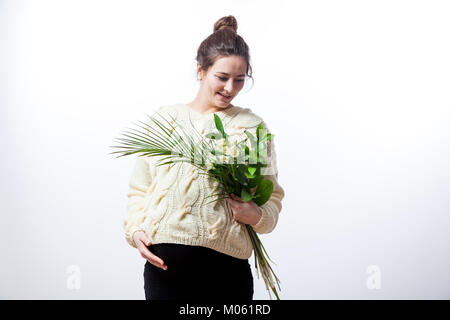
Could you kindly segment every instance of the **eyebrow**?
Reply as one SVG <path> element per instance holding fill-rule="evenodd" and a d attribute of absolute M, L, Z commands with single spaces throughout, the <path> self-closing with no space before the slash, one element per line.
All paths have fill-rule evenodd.
<path fill-rule="evenodd" d="M 216 72 L 222 74 L 229 76 L 229 74 L 224 72 Z M 239 75 L 238 76 L 238 77 L 245 76 L 245 74 L 241 74 Z"/>

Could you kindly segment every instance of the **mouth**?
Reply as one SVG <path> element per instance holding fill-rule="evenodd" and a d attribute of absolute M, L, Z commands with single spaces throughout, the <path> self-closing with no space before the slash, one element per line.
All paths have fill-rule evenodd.
<path fill-rule="evenodd" d="M 227 101 L 231 99 L 231 96 L 227 96 L 222 94 L 218 92 L 217 93 L 222 99 L 223 100 Z"/>

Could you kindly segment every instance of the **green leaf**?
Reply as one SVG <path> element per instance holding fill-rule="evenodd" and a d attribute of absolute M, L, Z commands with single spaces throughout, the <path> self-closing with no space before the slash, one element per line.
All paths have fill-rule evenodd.
<path fill-rule="evenodd" d="M 257 150 L 253 149 L 250 150 L 249 158 L 250 164 L 257 164 L 259 159 L 258 160 L 257 154 Z"/>
<path fill-rule="evenodd" d="M 259 142 L 262 143 L 263 143 L 270 140 L 274 137 L 274 134 L 269 133 Z"/>
<path fill-rule="evenodd" d="M 257 188 L 255 194 L 255 202 L 259 207 L 268 201 L 273 191 L 273 183 L 271 180 L 265 179 L 260 182 L 260 183 Z"/>
<path fill-rule="evenodd" d="M 248 184 L 249 188 L 253 188 L 258 186 L 264 178 L 264 176 L 259 173 L 260 170 L 257 170 L 256 173 L 253 178 L 249 178 L 249 182 Z"/>
<path fill-rule="evenodd" d="M 248 172 L 252 175 L 255 173 L 256 169 L 255 167 L 249 167 L 248 170 Z"/>
<path fill-rule="evenodd" d="M 247 130 L 244 131 L 244 132 L 248 137 L 250 141 L 252 147 L 253 146 L 256 144 L 256 140 L 254 136 Z"/>
<path fill-rule="evenodd" d="M 256 177 L 255 175 L 250 174 L 247 172 L 244 173 L 244 174 L 248 179 L 252 179 Z"/>
<path fill-rule="evenodd" d="M 246 173 L 248 173 L 247 170 L 247 166 L 244 164 L 237 164 L 237 167 L 239 174 L 245 182 L 245 185 L 248 185 L 248 179 L 246 179 Z"/>
<path fill-rule="evenodd" d="M 241 199 L 246 202 L 250 201 L 252 198 L 252 197 L 251 193 L 247 190 L 245 189 L 247 188 L 242 188 L 241 195 Z"/>
<path fill-rule="evenodd" d="M 223 138 L 222 134 L 218 132 L 211 132 L 207 134 L 206 133 L 205 137 L 211 139 L 215 139 L 219 140 Z"/>
<path fill-rule="evenodd" d="M 250 152 L 250 150 L 246 144 L 245 146 L 245 160 L 248 160 Z"/>
<path fill-rule="evenodd" d="M 227 138 L 227 136 L 224 130 L 224 128 L 222 122 L 220 118 L 217 114 L 214 114 L 214 119 L 216 127 L 218 130 L 222 135 L 226 140 Z"/>
<path fill-rule="evenodd" d="M 247 185 L 248 183 L 246 178 L 245 171 L 244 171 L 241 169 L 242 165 L 238 164 L 237 164 L 235 168 L 236 168 L 236 177 L 240 184 L 243 185 Z"/>
<path fill-rule="evenodd" d="M 259 142 L 261 138 L 261 134 L 263 134 L 259 131 L 264 129 L 263 128 L 262 123 L 261 122 L 257 127 L 256 132 L 257 138 L 257 142 Z"/>

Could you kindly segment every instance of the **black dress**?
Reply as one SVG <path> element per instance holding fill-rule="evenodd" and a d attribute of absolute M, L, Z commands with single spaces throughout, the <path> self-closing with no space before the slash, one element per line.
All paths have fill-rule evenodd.
<path fill-rule="evenodd" d="M 215 301 L 220 302 L 228 300 L 253 300 L 253 277 L 248 259 L 239 259 L 206 247 L 167 243 L 153 244 L 147 247 L 151 252 L 163 260 L 168 269 L 164 270 L 146 261 L 144 269 L 144 287 L 146 300 L 168 300 Z"/>

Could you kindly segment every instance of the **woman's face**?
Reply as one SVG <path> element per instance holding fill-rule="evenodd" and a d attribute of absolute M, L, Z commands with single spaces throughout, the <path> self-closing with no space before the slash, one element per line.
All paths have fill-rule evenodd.
<path fill-rule="evenodd" d="M 200 71 L 201 79 L 201 92 L 206 95 L 206 99 L 211 105 L 226 108 L 244 86 L 246 69 L 247 69 L 247 64 L 244 58 L 239 56 L 228 56 L 224 57 L 218 58 L 214 64 L 210 67 L 206 73 L 202 70 Z"/>

